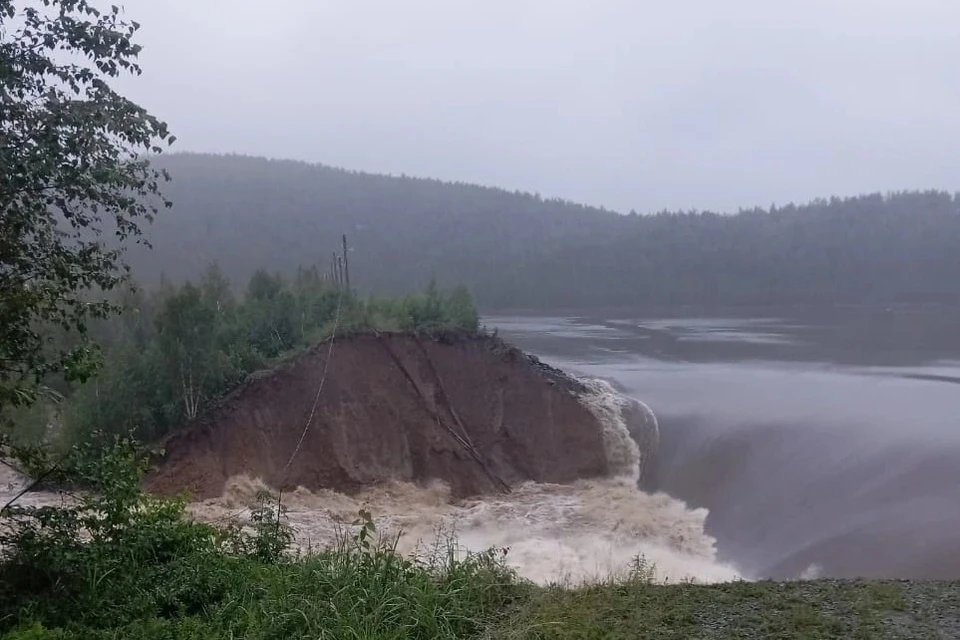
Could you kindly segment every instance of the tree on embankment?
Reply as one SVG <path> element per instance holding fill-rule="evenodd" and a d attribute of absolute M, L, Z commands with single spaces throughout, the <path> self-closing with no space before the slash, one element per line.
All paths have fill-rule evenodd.
<path fill-rule="evenodd" d="M 0 0 L 0 412 L 33 404 L 46 390 L 50 376 L 61 376 L 68 381 L 86 379 L 98 368 L 98 349 L 87 337 L 89 321 L 112 314 L 118 307 L 104 295 L 122 282 L 128 271 L 122 256 L 125 245 L 144 242 L 143 229 L 167 203 L 160 192 L 166 173 L 152 169 L 145 155 L 161 153 L 161 142 L 173 143 L 166 124 L 111 88 L 111 82 L 123 74 L 141 74 L 136 60 L 142 48 L 133 40 L 140 25 L 125 19 L 116 5 L 103 12 L 84 0 L 45 0 L 38 2 Z M 78 337 L 65 346 L 54 338 L 66 332 Z"/>

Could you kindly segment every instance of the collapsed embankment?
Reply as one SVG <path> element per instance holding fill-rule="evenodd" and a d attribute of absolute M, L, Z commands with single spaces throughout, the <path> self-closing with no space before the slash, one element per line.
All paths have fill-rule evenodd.
<path fill-rule="evenodd" d="M 716 562 L 714 540 L 704 532 L 705 513 L 665 495 L 642 493 L 637 487 L 657 448 L 658 426 L 648 407 L 620 394 L 602 380 L 579 381 L 494 338 L 460 335 L 429 338 L 402 334 L 357 335 L 321 345 L 272 370 L 254 375 L 215 407 L 165 440 L 165 454 L 147 480 L 149 490 L 168 495 L 189 489 L 195 500 L 188 509 L 193 516 L 207 522 L 244 524 L 262 488 L 284 489 L 283 510 L 300 549 L 334 545 L 341 527 L 363 509 L 371 513 L 379 530 L 404 554 L 416 554 L 441 532 L 453 533 L 461 550 L 511 549 L 506 561 L 524 577 L 540 583 L 605 580 L 629 570 L 638 555 L 653 563 L 655 579 L 721 581 L 738 577 L 736 570 Z"/>
<path fill-rule="evenodd" d="M 147 481 L 147 488 L 165 496 L 187 490 L 196 500 L 221 496 L 230 477 L 253 476 L 276 488 L 328 489 L 350 494 L 387 481 L 423 482 L 437 479 L 448 485 L 454 497 L 488 494 L 525 481 L 565 483 L 584 478 L 622 475 L 617 456 L 609 456 L 610 442 L 600 418 L 580 399 L 590 391 L 584 384 L 491 337 L 456 334 L 430 338 L 401 334 L 364 334 L 320 344 L 272 370 L 256 374 L 203 415 L 172 434 L 162 444 L 165 452 Z M 636 454 L 619 457 L 635 467 Z"/>

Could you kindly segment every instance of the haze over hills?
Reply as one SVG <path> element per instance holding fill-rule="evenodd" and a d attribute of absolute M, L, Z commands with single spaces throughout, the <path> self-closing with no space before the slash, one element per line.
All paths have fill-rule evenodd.
<path fill-rule="evenodd" d="M 725 215 L 714 213 L 671 213 L 628 215 L 529 194 L 434 180 L 366 174 L 304 163 L 238 156 L 172 154 L 157 160 L 175 178 L 164 191 L 174 204 L 149 230 L 153 251 L 133 250 L 128 257 L 140 282 L 150 285 L 163 276 L 172 280 L 195 279 L 212 260 L 240 287 L 258 266 L 285 274 L 314 262 L 324 268 L 344 232 L 351 243 L 350 267 L 353 283 L 364 292 L 401 292 L 425 285 L 432 277 L 441 285 L 466 283 L 484 308 L 614 307 L 647 304 L 661 305 L 960 301 L 960 196 L 939 192 L 905 192 L 832 199 Z"/>

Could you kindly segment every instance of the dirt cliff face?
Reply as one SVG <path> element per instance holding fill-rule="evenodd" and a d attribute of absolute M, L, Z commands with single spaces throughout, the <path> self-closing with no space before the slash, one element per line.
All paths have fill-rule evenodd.
<path fill-rule="evenodd" d="M 220 496 L 228 478 L 240 474 L 259 477 L 275 488 L 327 488 L 349 493 L 388 480 L 423 481 L 439 479 L 448 483 L 455 498 L 487 493 L 527 480 L 562 483 L 579 478 L 602 476 L 608 472 L 600 424 L 576 397 L 584 390 L 579 383 L 493 338 L 454 335 L 435 339 L 396 334 L 354 336 L 319 345 L 275 369 L 255 374 L 208 412 L 171 435 L 162 443 L 165 453 L 145 482 L 151 491 L 166 496 L 186 489 L 197 499 Z"/>

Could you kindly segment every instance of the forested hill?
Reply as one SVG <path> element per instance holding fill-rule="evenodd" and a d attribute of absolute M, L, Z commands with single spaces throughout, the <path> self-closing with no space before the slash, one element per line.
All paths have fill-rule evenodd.
<path fill-rule="evenodd" d="M 148 231 L 155 250 L 131 252 L 130 259 L 141 282 L 155 283 L 162 273 L 173 281 L 197 276 L 214 260 L 234 282 L 243 283 L 258 266 L 292 274 L 298 265 L 327 264 L 343 232 L 349 236 L 351 280 L 361 291 L 394 292 L 420 288 L 434 276 L 440 285 L 468 284 L 481 306 L 526 308 L 692 304 L 837 303 L 960 300 L 960 197 L 935 192 L 913 192 L 830 200 L 727 215 L 704 213 L 627 215 L 538 196 L 464 184 L 357 173 L 303 163 L 234 156 L 174 154 L 159 161 L 175 178 L 164 191 L 174 204 Z"/>

